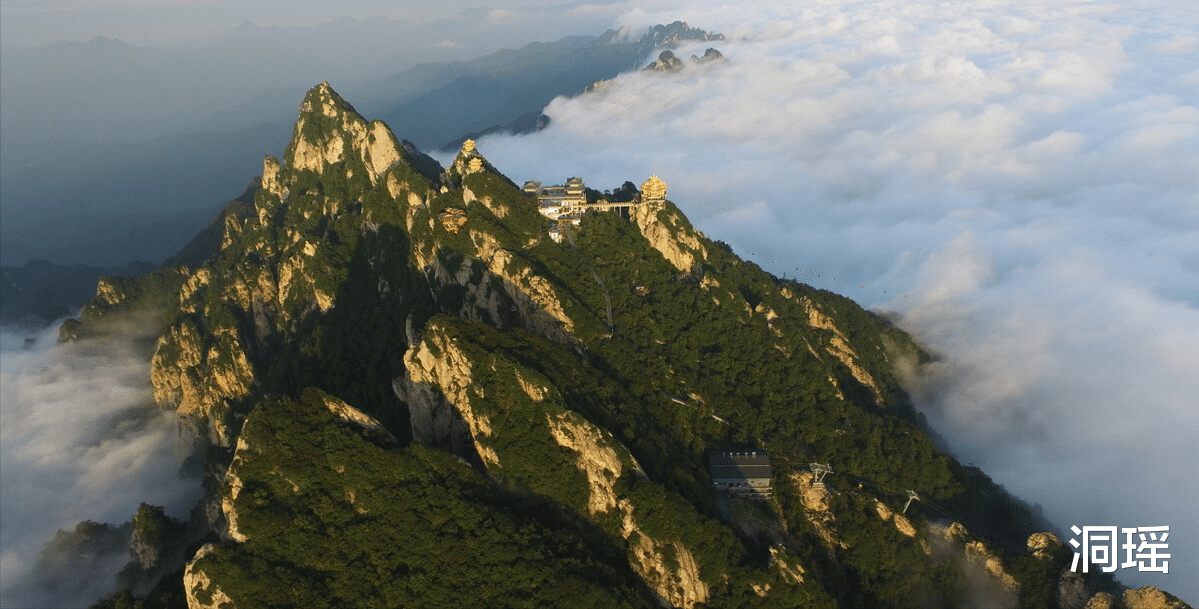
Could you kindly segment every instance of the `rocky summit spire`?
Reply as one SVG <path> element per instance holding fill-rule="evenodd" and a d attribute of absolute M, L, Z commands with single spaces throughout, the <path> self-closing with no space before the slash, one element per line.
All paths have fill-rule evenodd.
<path fill-rule="evenodd" d="M 299 108 L 299 115 L 293 134 L 293 138 L 286 151 L 285 162 L 291 169 L 321 172 L 330 165 L 351 159 L 362 162 L 372 183 L 391 166 L 404 160 L 404 156 L 395 137 L 382 121 L 368 122 L 325 81 L 309 90 Z"/>
<path fill-rule="evenodd" d="M 309 90 L 299 107 L 301 119 L 306 114 L 317 112 L 326 116 L 334 116 L 341 113 L 351 113 L 361 117 L 351 104 L 343 99 L 330 85 L 326 80 Z"/>

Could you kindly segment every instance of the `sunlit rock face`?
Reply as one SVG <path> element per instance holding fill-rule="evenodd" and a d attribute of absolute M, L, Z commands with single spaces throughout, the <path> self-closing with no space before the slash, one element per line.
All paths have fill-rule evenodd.
<path fill-rule="evenodd" d="M 197 552 L 184 571 L 183 584 L 189 609 L 228 609 L 237 607 L 236 602 L 223 591 L 218 583 L 212 581 L 202 566 L 204 561 L 212 553 L 214 548 L 213 544 L 205 544 Z"/>
<path fill-rule="evenodd" d="M 937 451 L 899 382 L 899 362 L 916 366 L 928 358 L 909 337 L 846 298 L 768 274 L 694 228 L 655 175 L 617 212 L 605 197 L 568 226 L 540 215 L 535 195 L 518 189 L 469 139 L 445 169 L 401 145 L 381 124 L 365 121 L 325 83 L 304 98 L 292 143 L 281 161 L 265 159 L 261 187 L 222 218 L 220 244 L 205 263 L 173 276 L 151 367 L 154 396 L 210 445 L 208 540 L 186 565 L 183 581 L 191 607 L 250 604 L 276 592 L 294 606 L 306 595 L 350 607 L 378 602 L 399 589 L 414 598 L 431 589 L 453 596 L 420 574 L 433 563 L 443 579 L 498 578 L 482 588 L 516 594 L 505 582 L 527 582 L 519 594 L 558 593 L 560 583 L 627 606 L 889 606 L 899 599 L 991 598 L 997 606 L 1018 605 L 1036 594 L 1091 600 L 1095 591 L 1052 569 L 1022 569 L 1020 560 L 1054 561 L 1060 548 L 1032 514 L 982 474 Z M 759 503 L 729 497 L 713 486 L 703 454 L 745 447 L 775 458 L 772 496 Z M 364 563 L 388 582 L 376 588 L 342 586 Z M 128 286 L 114 282 L 101 290 L 96 306 L 118 311 Z M 934 502 L 963 512 L 960 522 L 945 528 L 928 517 Z M 814 484 L 815 465 L 828 462 L 840 473 Z M 475 544 L 470 565 L 443 549 Z M 264 590 L 265 564 L 285 586 Z M 879 569 L 877 556 L 885 556 L 903 569 Z M 336 544 L 352 538 L 353 559 Z M 1002 513 L 997 525 L 978 514 Z"/>
<path fill-rule="evenodd" d="M 397 140 L 383 122 L 377 121 L 368 123 L 325 82 L 311 91 L 300 106 L 300 119 L 296 122 L 295 133 L 285 161 L 293 170 L 323 172 L 327 167 L 352 155 L 363 163 L 373 184 L 385 171 L 402 159 Z"/>

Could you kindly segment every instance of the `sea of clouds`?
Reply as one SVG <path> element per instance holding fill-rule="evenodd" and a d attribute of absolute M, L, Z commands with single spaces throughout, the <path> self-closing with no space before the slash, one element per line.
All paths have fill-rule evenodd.
<path fill-rule="evenodd" d="M 80 521 L 91 520 L 117 526 L 130 520 L 141 502 L 165 506 L 169 515 L 186 519 L 189 508 L 200 498 L 200 479 L 180 475 L 181 465 L 191 446 L 180 441 L 173 411 L 162 411 L 153 405 L 149 380 L 149 359 L 137 333 L 67 344 L 56 344 L 58 323 L 38 332 L 0 331 L 0 498 L 0 607 L 85 607 L 115 587 L 115 575 L 131 558 L 125 550 L 91 558 L 46 556 L 47 562 L 37 564 L 46 545 L 60 528 L 71 532 Z M 65 564 L 85 567 L 70 573 L 43 572 Z"/>
<path fill-rule="evenodd" d="M 537 135 L 483 137 L 478 149 L 511 178 L 556 183 L 576 174 L 600 190 L 658 175 L 670 186 L 669 195 L 705 233 L 781 275 L 844 294 L 876 310 L 890 312 L 940 359 L 911 378 L 913 394 L 951 450 L 1030 502 L 1038 502 L 1063 534 L 1073 525 L 1172 526 L 1170 574 L 1117 572 L 1130 585 L 1158 585 L 1194 603 L 1199 601 L 1199 582 L 1182 574 L 1199 572 L 1199 496 L 1194 466 L 1199 437 L 1199 12 L 1189 0 L 1051 0 L 909 3 L 894 0 L 779 2 L 681 7 L 642 1 L 622 19 L 629 32 L 678 19 L 725 35 L 728 40 L 675 50 L 683 58 L 715 45 L 728 62 L 689 67 L 679 74 L 628 73 L 574 99 L 558 98 L 544 110 L 553 123 Z"/>

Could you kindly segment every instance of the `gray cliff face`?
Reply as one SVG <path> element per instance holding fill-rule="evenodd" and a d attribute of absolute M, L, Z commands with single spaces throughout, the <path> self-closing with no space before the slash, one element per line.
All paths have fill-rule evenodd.
<path fill-rule="evenodd" d="M 692 62 L 698 64 L 704 64 L 712 62 L 720 62 L 727 61 L 722 53 L 718 50 L 714 48 L 708 48 L 702 57 L 698 57 L 692 54 L 691 58 Z"/>
<path fill-rule="evenodd" d="M 162 507 L 142 504 L 132 519 L 132 533 L 129 544 L 129 552 L 133 559 L 123 572 L 120 578 L 129 584 L 136 594 L 144 594 L 154 588 L 164 577 L 184 564 L 187 558 L 184 554 L 184 548 L 192 537 L 188 531 L 188 523 L 177 520 L 167 515 Z"/>
<path fill-rule="evenodd" d="M 686 22 L 676 21 L 666 25 L 656 25 L 650 28 L 649 32 L 642 36 L 638 43 L 640 48 L 648 50 L 658 48 L 673 48 L 682 43 L 699 41 L 705 42 L 725 40 L 724 35 L 717 33 L 711 33 L 699 28 L 692 28 Z"/>
<path fill-rule="evenodd" d="M 673 72 L 682 70 L 685 67 L 683 61 L 674 55 L 672 51 L 667 50 L 660 53 L 657 60 L 646 67 L 645 70 L 649 71 L 666 72 Z"/>
<path fill-rule="evenodd" d="M 442 449 L 457 455 L 469 457 L 474 453 L 473 440 L 468 426 L 452 403 L 450 403 L 439 389 L 428 383 L 413 380 L 413 376 L 426 379 L 432 371 L 420 369 L 419 361 L 414 357 L 417 350 L 410 350 L 405 359 L 405 366 L 411 373 L 394 379 L 392 387 L 396 396 L 408 405 L 412 439 L 422 444 Z"/>
<path fill-rule="evenodd" d="M 686 64 L 670 50 L 665 50 L 659 54 L 658 59 L 645 67 L 643 71 L 660 72 L 679 72 L 685 68 Z M 691 63 L 698 66 L 715 63 L 722 63 L 728 61 L 721 52 L 714 48 L 708 48 L 702 57 L 693 54 L 690 58 Z"/>

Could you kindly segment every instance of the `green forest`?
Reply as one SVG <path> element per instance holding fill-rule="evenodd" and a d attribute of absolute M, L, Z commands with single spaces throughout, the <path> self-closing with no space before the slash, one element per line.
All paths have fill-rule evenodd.
<path fill-rule="evenodd" d="M 204 440 L 207 496 L 190 523 L 158 524 L 185 557 L 150 590 L 124 590 L 102 600 L 96 607 L 314 607 L 974 607 L 990 596 L 999 606 L 1056 607 L 1069 551 L 1031 555 L 1025 541 L 1048 524 L 977 469 L 962 464 L 939 448 L 900 383 L 899 365 L 930 359 L 907 334 L 843 296 L 775 277 L 695 229 L 673 202 L 643 204 L 630 216 L 590 211 L 556 243 L 536 202 L 475 151 L 463 152 L 448 169 L 393 139 L 383 143 L 351 106 L 324 84 L 310 91 L 277 176 L 266 175 L 165 268 L 141 279 L 105 279 L 120 296 L 95 300 L 62 336 L 81 341 L 126 310 L 159 310 L 154 376 L 176 383 L 161 391 Z M 713 489 L 706 459 L 711 450 L 763 450 L 771 460 L 773 496 L 761 501 L 729 499 Z M 333 151 L 318 169 L 294 167 L 310 150 Z M 833 468 L 820 490 L 806 477 L 814 461 Z M 633 183 L 627 182 L 605 197 L 639 200 Z M 1111 580 L 1091 574 L 1087 590 L 1116 590 Z M 377 151 L 394 150 L 396 160 L 380 172 Z"/>

